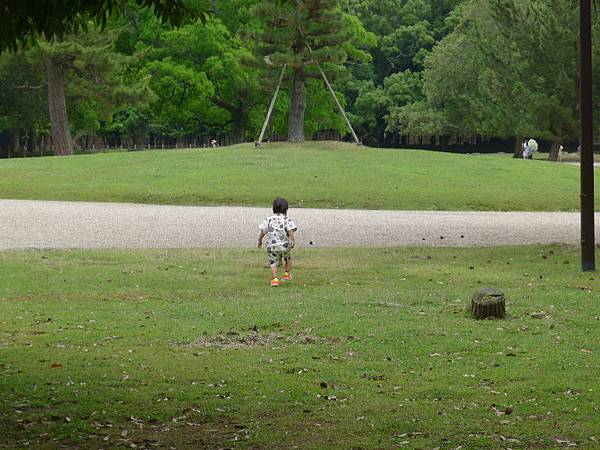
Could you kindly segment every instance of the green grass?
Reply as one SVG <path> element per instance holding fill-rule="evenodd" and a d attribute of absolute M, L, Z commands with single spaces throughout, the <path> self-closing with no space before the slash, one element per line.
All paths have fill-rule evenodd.
<path fill-rule="evenodd" d="M 62 251 L 0 252 L 0 447 L 55 448 L 59 445 L 113 448 L 139 447 L 332 448 L 458 448 L 556 448 L 574 443 L 583 448 L 598 447 L 600 319 L 599 275 L 580 273 L 577 249 L 557 246 L 482 249 L 348 249 L 298 250 L 294 283 L 271 290 L 263 253 L 258 251 Z M 499 286 L 506 292 L 508 317 L 501 321 L 474 321 L 464 311 L 471 295 L 480 286 Z M 255 339 L 266 345 L 230 345 Z"/>
<path fill-rule="evenodd" d="M 346 144 L 317 142 L 300 145 L 268 144 L 257 150 L 251 145 L 212 149 L 113 153 L 0 161 L 0 194 L 2 198 L 150 203 L 197 205 L 246 205 L 267 206 L 277 194 L 288 198 L 292 206 L 340 208 L 418 210 L 510 210 L 575 211 L 579 205 L 579 170 L 576 166 L 538 161 L 514 160 L 508 155 L 464 155 L 408 150 L 374 149 Z M 596 188 L 596 206 L 600 208 L 600 188 Z"/>

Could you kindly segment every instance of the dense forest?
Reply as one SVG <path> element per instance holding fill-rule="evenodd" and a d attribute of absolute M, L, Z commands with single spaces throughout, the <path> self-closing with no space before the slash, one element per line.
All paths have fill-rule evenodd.
<path fill-rule="evenodd" d="M 556 145 L 578 141 L 578 11 L 571 0 L 299 0 L 292 2 L 269 0 L 188 0 L 189 11 L 211 11 L 208 15 L 190 13 L 178 28 L 162 23 L 153 12 L 132 2 L 123 14 L 113 16 L 102 26 L 90 22 L 85 31 L 55 39 L 41 39 L 0 53 L 0 157 L 64 154 L 107 147 L 146 148 L 204 146 L 214 139 L 223 144 L 256 140 L 281 72 L 284 80 L 267 132 L 268 139 L 343 138 L 349 131 L 318 69 L 323 69 L 363 143 L 375 146 L 435 146 L 444 148 L 458 142 L 517 142 L 532 136 Z M 598 61 L 600 20 L 594 16 L 594 59 Z M 595 64 L 595 95 L 600 88 L 600 74 Z"/>

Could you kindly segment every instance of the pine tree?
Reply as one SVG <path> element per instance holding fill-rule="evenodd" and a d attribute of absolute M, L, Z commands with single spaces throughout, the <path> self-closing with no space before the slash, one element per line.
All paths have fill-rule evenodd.
<path fill-rule="evenodd" d="M 267 0 L 258 5 L 254 13 L 261 23 L 261 30 L 254 35 L 257 42 L 256 50 L 257 56 L 269 66 L 280 67 L 287 66 L 291 72 L 291 103 L 288 121 L 288 141 L 304 141 L 304 116 L 306 105 L 306 80 L 311 77 L 320 77 L 315 63 L 343 63 L 347 57 L 342 44 L 349 42 L 351 38 L 350 30 L 343 14 L 338 8 L 336 0 Z"/>
<path fill-rule="evenodd" d="M 74 105 L 68 106 L 68 100 L 75 104 L 89 101 L 98 117 L 108 115 L 116 106 L 143 98 L 148 95 L 144 82 L 135 81 L 130 84 L 125 83 L 123 77 L 126 66 L 126 56 L 115 53 L 114 46 L 115 34 L 110 31 L 101 32 L 96 29 L 91 29 L 76 36 L 69 35 L 63 39 L 48 43 L 42 43 L 30 51 L 45 63 L 48 86 L 48 105 L 52 139 L 55 155 L 70 155 L 74 153 L 69 116 L 69 110 L 73 111 Z"/>

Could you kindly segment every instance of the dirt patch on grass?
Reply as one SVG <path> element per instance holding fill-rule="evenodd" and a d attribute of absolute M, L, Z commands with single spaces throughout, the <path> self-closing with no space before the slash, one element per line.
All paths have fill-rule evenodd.
<path fill-rule="evenodd" d="M 247 426 L 226 418 L 220 418 L 215 421 L 201 423 L 187 422 L 175 425 L 170 424 L 151 428 L 145 428 L 132 433 L 129 440 L 121 439 L 121 444 L 131 447 L 131 443 L 135 444 L 137 448 L 186 449 L 216 449 L 231 448 L 251 438 Z"/>
<path fill-rule="evenodd" d="M 159 449 L 193 450 L 200 449 L 226 449 L 241 445 L 251 437 L 249 426 L 229 418 L 221 417 L 213 421 L 199 422 L 185 420 L 180 423 L 138 423 L 118 424 L 92 434 L 82 433 L 65 438 L 46 438 L 49 442 L 38 439 L 0 440 L 1 445 L 6 444 L 8 448 L 24 448 L 32 445 L 36 448 L 47 450 L 59 448 L 72 449 Z"/>
<path fill-rule="evenodd" d="M 275 347 L 282 347 L 297 344 L 301 345 L 324 344 L 330 344 L 340 339 L 333 337 L 324 337 L 316 336 L 306 333 L 298 333 L 294 335 L 284 335 L 276 333 L 266 333 L 252 332 L 248 334 L 242 334 L 232 331 L 212 336 L 204 336 L 200 337 L 190 344 L 190 346 L 207 348 L 230 349 L 237 349 L 241 348 L 270 346 Z"/>

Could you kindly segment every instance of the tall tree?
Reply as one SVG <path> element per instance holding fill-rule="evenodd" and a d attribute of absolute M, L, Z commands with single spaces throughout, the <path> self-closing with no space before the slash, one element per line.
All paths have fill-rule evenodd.
<path fill-rule="evenodd" d="M 414 133 L 432 131 L 456 135 L 475 134 L 502 137 L 517 137 L 516 141 L 525 136 L 537 136 L 554 142 L 551 158 L 555 157 L 560 143 L 567 139 L 576 139 L 578 134 L 577 55 L 577 14 L 569 0 L 557 0 L 553 2 L 542 0 L 475 0 L 467 3 L 456 12 L 457 26 L 433 51 L 425 62 L 424 83 L 426 102 L 392 110 L 388 118 L 388 129 Z M 600 26 L 599 17 L 595 16 L 596 27 Z"/>
<path fill-rule="evenodd" d="M 315 63 L 343 63 L 347 55 L 342 44 L 349 42 L 351 38 L 348 21 L 339 9 L 336 0 L 266 0 L 257 6 L 255 15 L 262 20 L 261 29 L 255 36 L 258 42 L 256 49 L 259 58 L 271 66 L 280 68 L 286 65 L 290 69 L 291 86 L 290 97 L 291 101 L 288 122 L 288 141 L 304 141 L 304 121 L 306 105 L 306 80 L 311 77 L 316 78 L 320 77 Z"/>
<path fill-rule="evenodd" d="M 48 87 L 48 104 L 54 155 L 69 155 L 73 153 L 73 143 L 69 118 L 69 110 L 73 111 L 82 101 L 91 100 L 87 103 L 88 115 L 90 106 L 95 108 L 98 117 L 107 115 L 118 105 L 124 102 L 144 98 L 147 91 L 146 80 L 142 78 L 126 85 L 122 76 L 126 63 L 126 57 L 114 51 L 114 34 L 110 32 L 100 32 L 95 28 L 76 36 L 69 36 L 65 39 L 43 44 L 32 50 L 45 63 Z M 70 96 L 73 101 L 72 107 L 68 107 L 67 100 Z"/>

